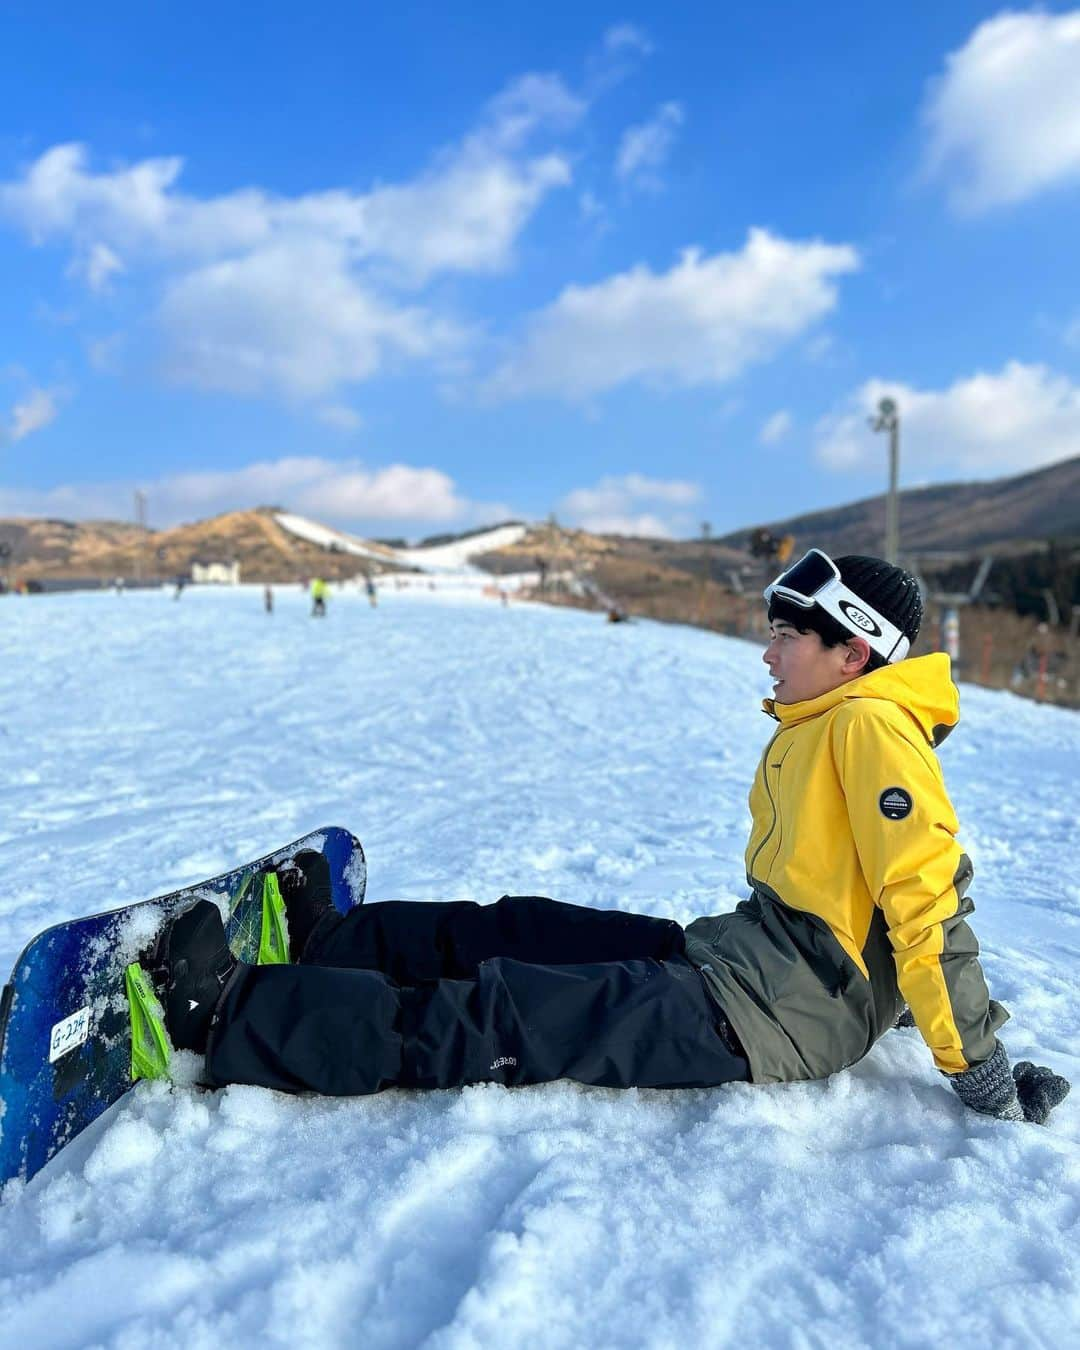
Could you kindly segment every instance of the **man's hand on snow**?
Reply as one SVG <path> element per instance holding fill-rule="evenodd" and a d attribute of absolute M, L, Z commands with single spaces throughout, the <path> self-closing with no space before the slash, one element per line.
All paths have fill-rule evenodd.
<path fill-rule="evenodd" d="M 949 1078 L 950 1083 L 966 1106 L 974 1110 L 1001 1119 L 1045 1124 L 1053 1108 L 1063 1100 L 1070 1088 L 1068 1081 L 1048 1068 L 1035 1065 L 1028 1061 L 1019 1062 L 1011 1072 L 1004 1047 L 998 1042 L 992 1056 L 981 1064 Z"/>

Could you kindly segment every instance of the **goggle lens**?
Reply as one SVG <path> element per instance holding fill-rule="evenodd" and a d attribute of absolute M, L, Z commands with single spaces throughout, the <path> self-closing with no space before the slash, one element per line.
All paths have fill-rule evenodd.
<path fill-rule="evenodd" d="M 819 551 L 814 550 L 808 553 L 773 582 L 773 588 L 784 588 L 809 599 L 838 576 L 838 571 L 830 559 Z"/>

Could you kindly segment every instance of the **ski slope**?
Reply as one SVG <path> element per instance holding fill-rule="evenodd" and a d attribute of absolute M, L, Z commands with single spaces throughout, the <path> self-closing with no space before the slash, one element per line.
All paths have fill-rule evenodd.
<path fill-rule="evenodd" d="M 1045 1130 L 968 1115 L 933 1066 L 916 1032 L 895 1031 L 855 1068 L 822 1083 L 672 1092 L 488 1085 L 437 1093 L 394 1091 L 358 1101 L 295 1099 L 245 1087 L 212 1094 L 145 1083 L 27 1184 L 11 1183 L 0 1200 L 0 1343 L 22 1347 L 248 1346 L 485 1347 L 1070 1345 L 1080 1336 L 1080 1085 Z M 370 898 L 493 898 L 514 891 L 689 919 L 731 907 L 742 897 L 747 786 L 770 726 L 759 710 L 766 675 L 755 647 L 692 630 L 426 591 L 384 592 L 375 611 L 361 593 L 332 593 L 326 621 L 311 621 L 301 590 L 278 588 L 276 613 L 263 613 L 259 588 L 188 589 L 177 603 L 168 591 L 0 599 L 0 965 L 5 976 L 23 943 L 46 924 L 195 882 L 325 823 L 346 824 L 366 843 Z M 1014 1012 L 1002 1035 L 1013 1058 L 1036 1057 L 1080 1084 L 1080 836 L 1075 819 L 1080 717 L 965 686 L 961 725 L 940 752 L 975 868 L 975 920 L 993 993 Z"/>
<path fill-rule="evenodd" d="M 292 513 L 277 513 L 274 518 L 284 530 L 317 545 L 380 562 L 393 562 L 431 572 L 478 571 L 471 566 L 472 557 L 517 544 L 528 533 L 527 527 L 519 524 L 501 526 L 444 544 L 399 548 L 376 544 Z"/>
<path fill-rule="evenodd" d="M 528 528 L 520 523 L 498 527 L 441 545 L 430 545 L 395 550 L 399 560 L 427 571 L 454 571 L 471 567 L 471 558 L 493 551 L 514 546 L 522 540 L 528 532 Z"/>
<path fill-rule="evenodd" d="M 371 560 L 382 562 L 395 559 L 394 550 L 373 544 L 339 530 L 292 513 L 278 512 L 274 517 L 277 524 L 291 534 L 326 549 L 333 549 Z"/>

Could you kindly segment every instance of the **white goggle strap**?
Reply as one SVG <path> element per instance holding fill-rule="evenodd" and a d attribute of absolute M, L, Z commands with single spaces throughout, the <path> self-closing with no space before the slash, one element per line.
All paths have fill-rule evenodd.
<path fill-rule="evenodd" d="M 813 600 L 854 635 L 863 637 L 874 651 L 883 657 L 890 664 L 904 659 L 910 649 L 910 641 L 897 626 L 893 624 L 850 590 L 841 581 L 837 580 L 821 590 Z"/>

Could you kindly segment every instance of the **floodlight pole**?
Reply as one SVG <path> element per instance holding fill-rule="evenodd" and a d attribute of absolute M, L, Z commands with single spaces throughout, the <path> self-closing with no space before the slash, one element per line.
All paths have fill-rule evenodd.
<path fill-rule="evenodd" d="M 899 510 L 898 487 L 899 449 L 899 412 L 895 400 L 886 397 L 879 401 L 877 415 L 870 419 L 871 428 L 876 432 L 888 431 L 889 437 L 889 483 L 886 504 L 885 559 L 895 566 L 899 561 Z"/>

